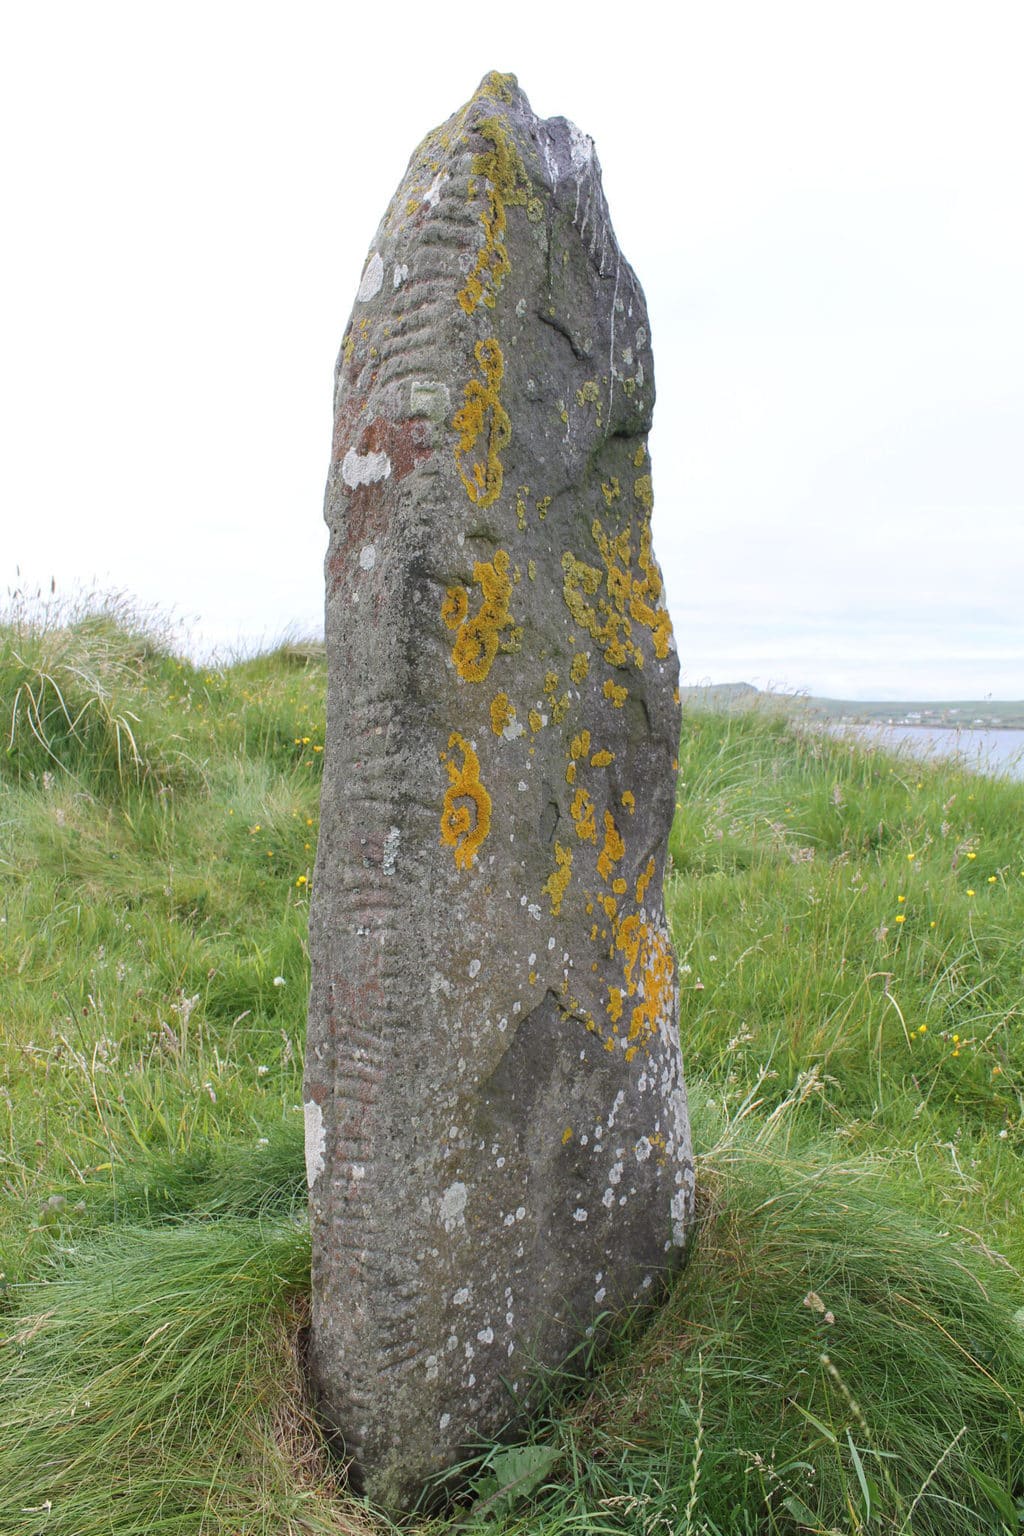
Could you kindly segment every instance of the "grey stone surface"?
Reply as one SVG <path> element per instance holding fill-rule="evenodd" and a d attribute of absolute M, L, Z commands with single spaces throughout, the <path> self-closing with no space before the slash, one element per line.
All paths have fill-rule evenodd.
<path fill-rule="evenodd" d="M 661 897 L 679 728 L 677 657 L 650 535 L 651 479 L 646 447 L 655 390 L 643 292 L 614 240 L 592 141 L 564 119 L 537 120 L 512 76 L 490 74 L 469 103 L 418 148 L 370 248 L 337 368 L 334 445 L 326 496 L 328 715 L 321 825 L 310 921 L 312 979 L 305 1091 L 313 1251 L 312 1369 L 325 1413 L 340 1431 L 360 1482 L 377 1502 L 397 1509 L 516 1411 L 536 1364 L 555 1365 L 602 1315 L 651 1296 L 683 1250 L 692 1210 L 692 1167 L 678 1038 L 675 968 Z"/>

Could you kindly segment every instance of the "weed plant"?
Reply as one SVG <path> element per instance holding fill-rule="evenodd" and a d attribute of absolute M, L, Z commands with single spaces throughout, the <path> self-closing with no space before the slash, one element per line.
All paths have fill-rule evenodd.
<path fill-rule="evenodd" d="M 446 1520 L 411 1520 L 417 1531 L 758 1533 L 837 1532 L 1005 1536 L 1019 1530 L 1024 1496 L 1024 1242 L 1019 1223 L 1024 1117 L 1024 788 L 943 765 L 924 766 L 751 712 L 686 719 L 667 900 L 681 967 L 681 1027 L 698 1143 L 701 1219 L 691 1263 L 656 1316 L 625 1327 L 608 1357 L 569 1362 L 525 1446 L 482 1448 L 465 1505 Z M 30 617 L 17 605 L 0 626 L 0 1282 L 0 1536 L 239 1532 L 384 1532 L 389 1525 L 347 1494 L 302 1395 L 301 1343 L 309 1282 L 299 1110 L 307 971 L 305 933 L 323 742 L 323 656 L 303 645 L 217 667 L 194 667 L 127 604 Z"/>

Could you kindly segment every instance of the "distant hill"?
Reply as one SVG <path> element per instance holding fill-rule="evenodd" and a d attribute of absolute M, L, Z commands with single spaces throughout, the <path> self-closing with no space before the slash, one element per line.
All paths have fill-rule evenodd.
<path fill-rule="evenodd" d="M 756 708 L 781 711 L 792 716 L 851 724 L 892 724 L 938 728 L 1024 729 L 1024 701 L 858 701 L 845 700 L 761 690 L 745 682 L 684 687 L 679 690 L 686 709 L 718 712 Z"/>

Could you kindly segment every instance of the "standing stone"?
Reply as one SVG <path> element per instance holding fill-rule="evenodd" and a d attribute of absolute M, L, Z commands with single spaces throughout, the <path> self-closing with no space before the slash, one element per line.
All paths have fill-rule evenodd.
<path fill-rule="evenodd" d="M 693 1178 L 678 1037 L 675 967 L 661 894 L 680 729 L 677 655 L 651 538 L 652 487 L 646 444 L 655 392 L 643 294 L 612 233 L 592 141 L 565 119 L 538 120 L 512 75 L 488 74 L 470 102 L 420 145 L 372 243 L 337 366 L 333 452 L 326 494 L 328 718 L 320 835 L 310 925 L 312 973 L 305 1098 L 313 1251 L 312 1371 L 324 1413 L 341 1434 L 358 1483 L 379 1503 L 396 1509 L 513 1416 L 537 1365 L 557 1365 L 601 1315 L 651 1296 L 681 1255 L 692 1211 Z"/>

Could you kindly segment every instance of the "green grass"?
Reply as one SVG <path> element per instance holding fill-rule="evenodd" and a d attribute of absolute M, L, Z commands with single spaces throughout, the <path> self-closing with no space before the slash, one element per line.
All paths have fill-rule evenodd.
<path fill-rule="evenodd" d="M 843 1532 L 1005 1536 L 1020 1529 L 1024 1501 L 1024 1235 L 1020 1226 L 1024 1124 L 1024 788 L 794 730 L 781 716 L 755 711 L 686 717 L 667 900 L 681 966 L 681 1027 L 699 1157 L 701 1220 L 690 1266 L 655 1319 L 628 1325 L 605 1358 L 572 1360 L 555 1380 L 527 1447 L 492 1447 L 468 1474 L 470 1496 L 449 1519 L 411 1520 L 413 1531 L 758 1533 Z M 121 602 L 33 616 L 15 609 L 0 629 L 0 1534 L 386 1532 L 389 1523 L 349 1496 L 303 1400 L 301 1350 L 309 1287 L 300 1104 L 307 965 L 305 939 L 323 740 L 323 656 L 301 645 L 219 668 L 195 667 L 174 654 L 166 636 Z"/>

